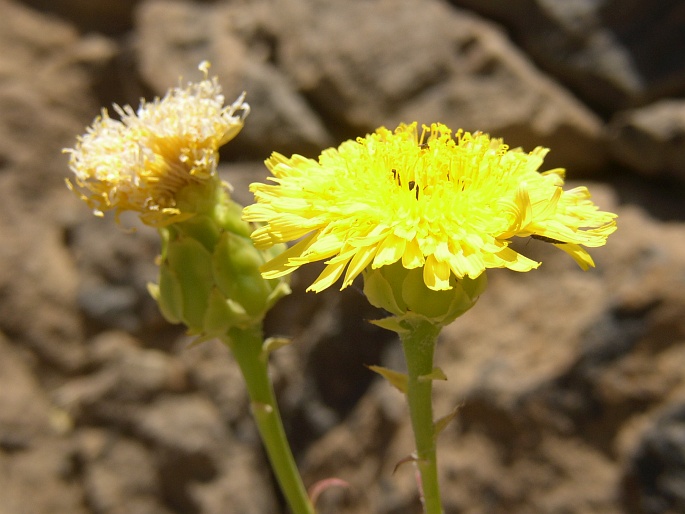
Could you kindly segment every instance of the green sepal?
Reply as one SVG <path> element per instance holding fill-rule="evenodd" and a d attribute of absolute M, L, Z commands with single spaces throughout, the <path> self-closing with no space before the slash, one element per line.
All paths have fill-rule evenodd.
<path fill-rule="evenodd" d="M 162 265 L 160 268 L 159 285 L 149 284 L 147 289 L 157 301 L 163 316 L 172 323 L 179 323 L 183 321 L 183 296 L 181 287 L 173 272 L 169 269 L 167 265 Z"/>
<path fill-rule="evenodd" d="M 226 196 L 222 201 L 217 203 L 213 211 L 213 216 L 219 226 L 225 230 L 249 239 L 252 232 L 253 228 L 250 224 L 242 220 L 242 213 L 243 207 Z"/>
<path fill-rule="evenodd" d="M 158 284 L 153 283 L 149 282 L 151 283 L 147 283 L 147 288 L 148 292 L 152 298 L 156 301 L 163 315 L 166 320 L 172 323 L 180 323 L 181 320 L 170 310 L 166 302 L 162 302 L 161 299 L 160 288 Z"/>
<path fill-rule="evenodd" d="M 447 325 L 475 305 L 476 301 L 487 285 L 487 278 L 485 273 L 474 279 L 467 277 L 457 279 L 453 274 L 450 278 L 450 290 L 432 290 L 426 286 L 423 277 L 423 268 L 406 269 L 399 261 L 393 264 L 374 269 L 369 267 L 364 272 L 364 292 L 370 303 L 391 313 L 398 319 L 397 323 L 390 322 L 387 318 L 374 324 L 399 333 L 404 332 L 407 327 L 405 321 L 413 323 L 412 318 L 417 317 L 441 327 Z"/>
<path fill-rule="evenodd" d="M 191 334 L 200 334 L 204 332 L 204 318 L 213 284 L 211 265 L 213 257 L 198 240 L 183 238 L 175 241 L 170 241 L 167 250 L 167 263 L 163 263 L 160 272 L 160 292 L 164 295 L 163 283 L 177 284 L 178 288 L 174 287 L 174 291 L 181 291 L 183 321 L 188 327 Z M 165 281 L 163 275 L 166 271 L 173 279 Z"/>
<path fill-rule="evenodd" d="M 388 381 L 394 387 L 404 394 L 407 394 L 408 374 L 403 373 L 383 367 L 374 365 L 367 365 L 368 369 L 380 375 Z"/>
<path fill-rule="evenodd" d="M 195 240 L 201 243 L 208 252 L 212 252 L 221 234 L 221 230 L 208 215 L 197 215 L 179 224 L 170 226 L 171 231 L 182 229 L 182 234 Z"/>
<path fill-rule="evenodd" d="M 262 277 L 259 268 L 265 262 L 264 255 L 256 249 L 250 239 L 228 232 L 224 232 L 216 246 L 213 257 L 213 270 L 216 283 L 224 295 L 235 300 L 251 315 L 262 315 L 269 308 L 272 301 L 272 293 L 281 281 L 277 279 L 267 280 Z"/>
<path fill-rule="evenodd" d="M 231 327 L 236 326 L 245 328 L 253 324 L 254 320 L 245 310 L 241 305 L 234 301 L 225 297 L 217 288 L 213 288 L 210 294 L 204 320 L 203 329 L 206 334 L 212 334 L 219 336 L 225 333 Z"/>
<path fill-rule="evenodd" d="M 158 302 L 160 294 L 159 293 L 159 285 L 151 282 L 148 282 L 146 285 L 147 290 L 150 295 L 154 300 Z"/>
<path fill-rule="evenodd" d="M 424 281 L 422 269 L 414 269 L 407 272 L 404 276 L 401 285 L 401 295 L 409 311 L 419 313 L 430 319 L 443 319 L 447 312 L 451 312 L 451 306 L 455 298 L 458 298 L 461 293 L 461 286 L 456 282 L 452 287 L 452 289 L 436 291 L 427 288 Z"/>
<path fill-rule="evenodd" d="M 395 294 L 390 282 L 383 273 L 370 271 L 364 274 L 364 293 L 368 300 L 372 305 L 380 307 L 393 314 L 397 315 L 401 315 L 406 312 L 407 306 L 403 303 L 400 295 Z M 395 329 L 388 328 L 390 331 Z"/>

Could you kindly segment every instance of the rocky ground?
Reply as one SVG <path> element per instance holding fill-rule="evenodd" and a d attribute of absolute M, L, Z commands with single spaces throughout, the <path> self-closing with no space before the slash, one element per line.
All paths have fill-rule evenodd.
<path fill-rule="evenodd" d="M 402 120 L 435 121 L 504 137 L 511 146 L 552 148 L 545 165 L 567 167 L 569 180 L 588 184 L 601 208 L 619 213 L 619 230 L 594 254 L 598 268 L 582 273 L 568 257 L 540 241 L 521 242 L 544 266 L 531 273 L 491 272 L 489 289 L 474 309 L 443 332 L 436 359 L 450 380 L 435 387 L 437 414 L 462 406 L 438 443 L 446 514 L 660 514 L 685 512 L 685 186 L 685 5 L 682 1 L 454 0 L 197 0 L 0 0 L 0 497 L 0 514 L 285 514 L 252 424 L 242 382 L 227 350 L 214 341 L 189 349 L 182 330 L 163 321 L 145 288 L 155 277 L 156 234 L 143 226 L 133 234 L 95 216 L 64 187 L 68 159 L 61 153 L 104 106 L 161 95 L 180 78 L 198 79 L 197 63 L 207 58 L 231 99 L 246 89 L 253 110 L 242 133 L 222 154 L 223 170 L 243 202 L 250 202 L 246 185 L 267 175 L 261 162 L 272 150 L 316 156 L 323 148 Z M 291 439 L 307 485 L 334 475 L 350 482 L 350 489 L 325 492 L 319 513 L 417 514 L 420 510 L 411 466 L 393 467 L 413 449 L 403 398 L 363 364 L 401 367 L 400 347 L 393 337 L 364 321 L 377 315 L 354 289 L 305 295 L 316 269 L 295 275 L 295 293 L 271 313 L 269 332 L 294 336 L 296 343 L 274 354 L 273 373 Z"/>

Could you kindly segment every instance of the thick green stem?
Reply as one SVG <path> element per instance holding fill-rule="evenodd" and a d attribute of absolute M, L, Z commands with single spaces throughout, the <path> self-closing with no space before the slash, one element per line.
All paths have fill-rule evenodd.
<path fill-rule="evenodd" d="M 417 465 L 420 473 L 422 492 L 422 498 L 425 514 L 442 514 L 437 470 L 435 426 L 433 420 L 432 397 L 432 377 L 434 352 L 440 328 L 429 322 L 416 320 L 411 325 L 411 329 L 400 334 L 408 370 L 408 378 L 406 394 L 416 446 Z"/>
<path fill-rule="evenodd" d="M 273 469 L 288 504 L 293 514 L 314 514 L 314 510 L 300 476 L 293 456 L 288 443 L 273 389 L 268 373 L 268 358 L 262 350 L 263 342 L 261 328 L 257 327 L 250 330 L 231 329 L 224 341 L 230 348 L 242 372 L 250 399 L 252 412 Z"/>

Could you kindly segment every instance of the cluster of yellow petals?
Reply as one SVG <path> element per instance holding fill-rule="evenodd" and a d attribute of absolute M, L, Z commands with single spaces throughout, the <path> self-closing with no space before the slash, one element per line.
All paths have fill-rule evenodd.
<path fill-rule="evenodd" d="M 184 186 L 216 178 L 219 147 L 234 138 L 241 131 L 250 106 L 244 102 L 244 92 L 232 105 L 226 106 L 216 77 L 207 79 L 209 64 L 205 62 L 199 66 L 206 76 L 202 81 L 171 89 L 163 98 L 148 102 L 142 101 L 136 112 L 129 106 L 113 106 L 120 120 L 112 119 L 105 108 L 86 133 L 78 138 L 76 147 L 64 150 L 70 154 L 70 167 L 74 174 L 74 182 L 67 180 L 67 184 L 101 216 L 103 211 L 114 210 L 117 216 L 124 210 L 138 211 L 143 222 L 157 227 L 183 220 L 193 214 L 179 211 L 174 197 Z"/>
<path fill-rule="evenodd" d="M 585 186 L 563 191 L 564 169 L 538 171 L 548 150 L 539 146 L 528 154 L 519 149 L 511 150 L 499 139 L 493 139 L 485 134 L 459 131 L 455 134 L 442 123 L 424 127 L 419 135 L 417 124 L 400 125 L 394 132 L 383 127 L 374 133 L 325 150 L 316 161 L 297 155 L 288 158 L 275 152 L 266 162 L 275 184 L 254 183 L 250 186 L 258 203 L 245 208 L 245 220 L 264 224 L 251 235 L 258 248 L 267 248 L 277 243 L 301 240 L 263 268 L 265 278 L 282 276 L 309 262 L 324 260 L 328 264 L 309 290 L 320 291 L 332 285 L 344 274 L 342 288 L 347 287 L 367 266 L 376 269 L 399 261 L 407 269 L 422 267 L 425 285 L 434 290 L 450 289 L 450 276 L 476 278 L 488 268 L 507 268 L 517 271 L 528 271 L 539 266 L 539 262 L 527 258 L 510 247 L 511 238 L 533 236 L 552 243 L 572 256 L 583 269 L 595 265 L 584 247 L 601 247 L 615 228 L 615 214 L 598 210 Z"/>

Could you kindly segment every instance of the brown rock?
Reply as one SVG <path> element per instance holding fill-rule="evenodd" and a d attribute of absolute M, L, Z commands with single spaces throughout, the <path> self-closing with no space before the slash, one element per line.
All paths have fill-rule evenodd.
<path fill-rule="evenodd" d="M 273 495 L 267 482 L 264 463 L 255 458 L 254 448 L 240 444 L 228 433 L 216 407 L 203 397 L 189 395 L 183 398 L 167 398 L 139 412 L 134 429 L 135 433 L 155 449 L 157 463 L 165 496 L 168 502 L 180 508 L 218 514 L 226 511 L 228 505 L 240 512 L 255 514 L 265 513 L 274 508 Z"/>
<path fill-rule="evenodd" d="M 198 65 L 205 60 L 212 62 L 211 73 L 221 77 L 227 100 L 231 101 L 242 91 L 239 74 L 246 64 L 247 50 L 237 36 L 230 31 L 229 20 L 218 15 L 217 6 L 174 0 L 147 0 L 137 9 L 135 18 L 138 37 L 136 44 L 137 59 L 142 77 L 157 95 L 162 95 L 171 87 L 176 86 L 182 76 L 182 82 L 199 79 L 202 75 L 198 70 Z"/>
<path fill-rule="evenodd" d="M 65 190 L 62 204 L 70 206 L 71 213 L 65 223 L 66 240 L 74 263 L 80 271 L 77 295 L 78 306 L 87 325 L 95 330 L 125 330 L 136 334 L 151 333 L 150 343 L 165 346 L 170 346 L 168 325 L 161 316 L 158 307 L 147 291 L 147 284 L 157 280 L 158 269 L 153 260 L 159 253 L 159 236 L 155 230 L 142 224 L 132 213 L 125 213 L 121 218 L 121 225 L 117 226 L 111 213 L 103 218 L 93 216 L 87 206 Z"/>
<path fill-rule="evenodd" d="M 656 2 L 614 0 L 603 2 L 569 2 L 565 0 L 530 0 L 514 3 L 485 0 L 452 0 L 453 4 L 465 7 L 500 21 L 512 32 L 514 37 L 540 66 L 568 85 L 589 103 L 606 112 L 643 104 L 660 97 L 682 95 L 685 91 L 685 73 L 681 58 L 685 50 L 685 32 L 683 28 L 683 4 L 675 0 Z"/>
<path fill-rule="evenodd" d="M 213 403 L 219 410 L 222 419 L 225 424 L 235 426 L 249 416 L 249 402 L 244 382 L 237 365 L 233 360 L 227 348 L 218 341 L 212 341 L 184 351 L 182 357 L 188 365 L 189 378 Z"/>
<path fill-rule="evenodd" d="M 124 333 L 118 332 L 103 332 L 89 342 L 88 367 L 94 370 L 91 374 L 83 375 L 68 381 L 53 392 L 52 397 L 59 406 L 70 411 L 77 417 L 88 419 L 96 418 L 103 412 L 111 412 L 121 408 L 122 412 L 132 405 L 149 402 L 164 393 L 185 391 L 188 387 L 186 373 L 183 364 L 176 358 L 159 350 L 141 348 L 139 342 Z M 119 416 L 123 424 L 130 423 L 130 419 Z"/>
<path fill-rule="evenodd" d="M 79 484 L 73 481 L 73 471 L 71 446 L 69 442 L 60 438 L 46 438 L 36 441 L 30 449 L 11 454 L 0 450 L 0 491 L 2 491 L 2 501 L 0 505 L 0 513 L 5 514 L 41 513 L 60 514 L 91 514 L 83 504 L 83 495 Z"/>
<path fill-rule="evenodd" d="M 642 108 L 618 112 L 611 121 L 609 127 L 611 153 L 616 160 L 627 167 L 648 176 L 660 175 L 674 177 L 685 182 L 685 104 L 683 100 L 672 99 L 660 101 Z"/>
<path fill-rule="evenodd" d="M 26 355 L 22 356 L 21 352 L 11 346 L 4 336 L 0 336 L 0 448 L 7 453 L 24 450 L 31 447 L 34 438 L 48 434 L 53 432 L 50 422 L 50 411 L 52 407 L 47 397 L 34 376 L 33 371 L 26 361 Z"/>
<path fill-rule="evenodd" d="M 233 145 L 228 145 L 224 151 L 229 155 L 266 159 L 272 150 L 290 153 L 314 152 L 331 144 L 331 139 L 318 117 L 295 91 L 293 85 L 269 63 L 268 47 L 254 42 L 255 33 L 268 30 L 261 16 L 260 4 L 235 6 L 206 5 L 170 0 L 148 0 L 139 9 L 137 19 L 139 38 L 137 45 L 142 77 L 160 96 L 182 76 L 184 81 L 201 77 L 197 65 L 206 59 L 213 64 L 209 74 L 218 76 L 223 88 L 227 103 L 232 102 L 243 90 L 247 92 L 247 100 L 253 108 L 244 130 Z"/>
<path fill-rule="evenodd" d="M 606 153 L 599 143 L 601 125 L 599 119 L 563 89 L 541 75 L 527 59 L 513 48 L 493 26 L 438 2 L 404 2 L 400 5 L 384 0 L 337 3 L 324 2 L 304 4 L 293 0 L 281 0 L 279 62 L 304 93 L 348 138 L 360 135 L 382 125 L 393 126 L 402 121 L 442 122 L 454 129 L 479 130 L 503 137 L 513 147 L 522 146 L 529 151 L 539 145 L 553 148 L 547 164 L 575 169 L 580 173 L 597 171 L 605 163 Z M 350 37 L 350 27 L 354 27 L 354 37 Z"/>
<path fill-rule="evenodd" d="M 86 32 L 95 30 L 115 34 L 129 30 L 132 24 L 132 11 L 139 0 L 118 0 L 114 2 L 93 2 L 89 0 L 22 0 L 26 3 L 40 10 L 51 12 L 68 19 L 82 30 Z"/>
<path fill-rule="evenodd" d="M 235 147 L 229 145 L 226 149 L 227 154 L 243 157 L 247 154 L 252 154 L 259 160 L 265 159 L 274 151 L 289 155 L 295 153 L 316 156 L 323 148 L 334 145 L 334 141 L 320 119 L 300 96 L 295 94 L 293 84 L 270 63 L 250 62 L 244 70 L 244 87 L 248 94 L 250 105 L 254 107 Z"/>
<path fill-rule="evenodd" d="M 56 514 L 86 514 L 81 504 L 80 489 L 69 480 L 70 466 L 70 448 L 66 436 L 70 427 L 68 416 L 50 402 L 46 393 L 41 387 L 28 353 L 14 347 L 4 337 L 0 335 L 0 487 L 1 495 L 0 510 L 1 514 L 19 514 L 23 512 L 52 512 Z"/>
<path fill-rule="evenodd" d="M 0 79 L 0 167 L 17 167 L 24 172 L 16 174 L 21 184 L 34 197 L 50 190 L 49 186 L 62 188 L 66 157 L 59 157 L 62 148 L 73 142 L 75 134 L 83 129 L 80 115 L 96 112 L 100 108 L 89 97 L 89 78 L 83 67 L 83 63 L 108 59 L 111 49 L 102 39 L 85 39 L 82 44 L 75 29 L 65 23 L 7 0 L 1 0 L 0 5 L 3 15 L 0 20 Z"/>
<path fill-rule="evenodd" d="M 159 480 L 152 453 L 142 442 L 125 438 L 102 429 L 89 429 L 78 432 L 78 458 L 83 469 L 83 482 L 86 501 L 93 513 L 124 514 L 165 514 L 173 512 L 164 507 L 162 485 Z"/>
<path fill-rule="evenodd" d="M 215 479 L 210 481 L 196 481 L 189 484 L 189 495 L 197 506 L 198 511 L 208 514 L 223 514 L 227 512 L 235 512 L 243 514 L 265 514 L 280 512 L 276 499 L 275 486 L 270 479 L 267 466 L 263 459 L 253 446 L 233 444 L 231 448 L 225 450 L 222 454 L 223 458 L 219 468 L 219 473 Z"/>
<path fill-rule="evenodd" d="M 30 348 L 43 359 L 62 371 L 74 370 L 83 364 L 84 352 L 80 344 L 81 326 L 75 307 L 77 278 L 76 271 L 63 244 L 62 234 L 59 228 L 38 218 L 26 216 L 27 209 L 17 197 L 17 188 L 12 186 L 11 176 L 4 175 L 0 180 L 0 232 L 4 238 L 0 255 L 0 328 L 13 339 Z"/>
<path fill-rule="evenodd" d="M 630 460 L 623 481 L 623 505 L 627 514 L 648 514 L 664 512 L 679 512 L 685 509 L 685 497 L 682 478 L 685 471 L 685 461 L 683 453 L 685 438 L 685 428 L 682 399 L 679 403 L 675 403 L 655 417 L 648 429 L 644 430 L 639 441 L 628 456 Z"/>
<path fill-rule="evenodd" d="M 73 370 L 80 365 L 83 354 L 79 344 L 80 324 L 75 309 L 77 279 L 74 266 L 63 244 L 64 231 L 60 224 L 68 215 L 68 209 L 62 208 L 63 199 L 70 197 L 63 188 L 67 158 L 60 153 L 62 148 L 73 143 L 76 134 L 83 130 L 82 116 L 93 107 L 86 64 L 108 59 L 111 49 L 103 40 L 80 39 L 78 33 L 68 24 L 14 2 L 2 0 L 0 7 L 3 14 L 0 20 L 0 166 L 3 171 L 0 181 L 0 203 L 2 212 L 0 226 L 4 242 L 0 255 L 1 327 L 14 338 L 29 346 L 54 367 Z"/>
<path fill-rule="evenodd" d="M 187 455 L 202 455 L 203 459 L 211 460 L 213 456 L 211 447 L 219 442 L 225 435 L 225 428 L 221 422 L 216 409 L 211 403 L 196 397 L 189 396 L 184 398 L 164 398 L 149 408 L 141 411 L 136 423 L 136 430 L 142 438 L 161 448 L 166 448 Z M 174 423 L 167 422 L 173 417 Z"/>

